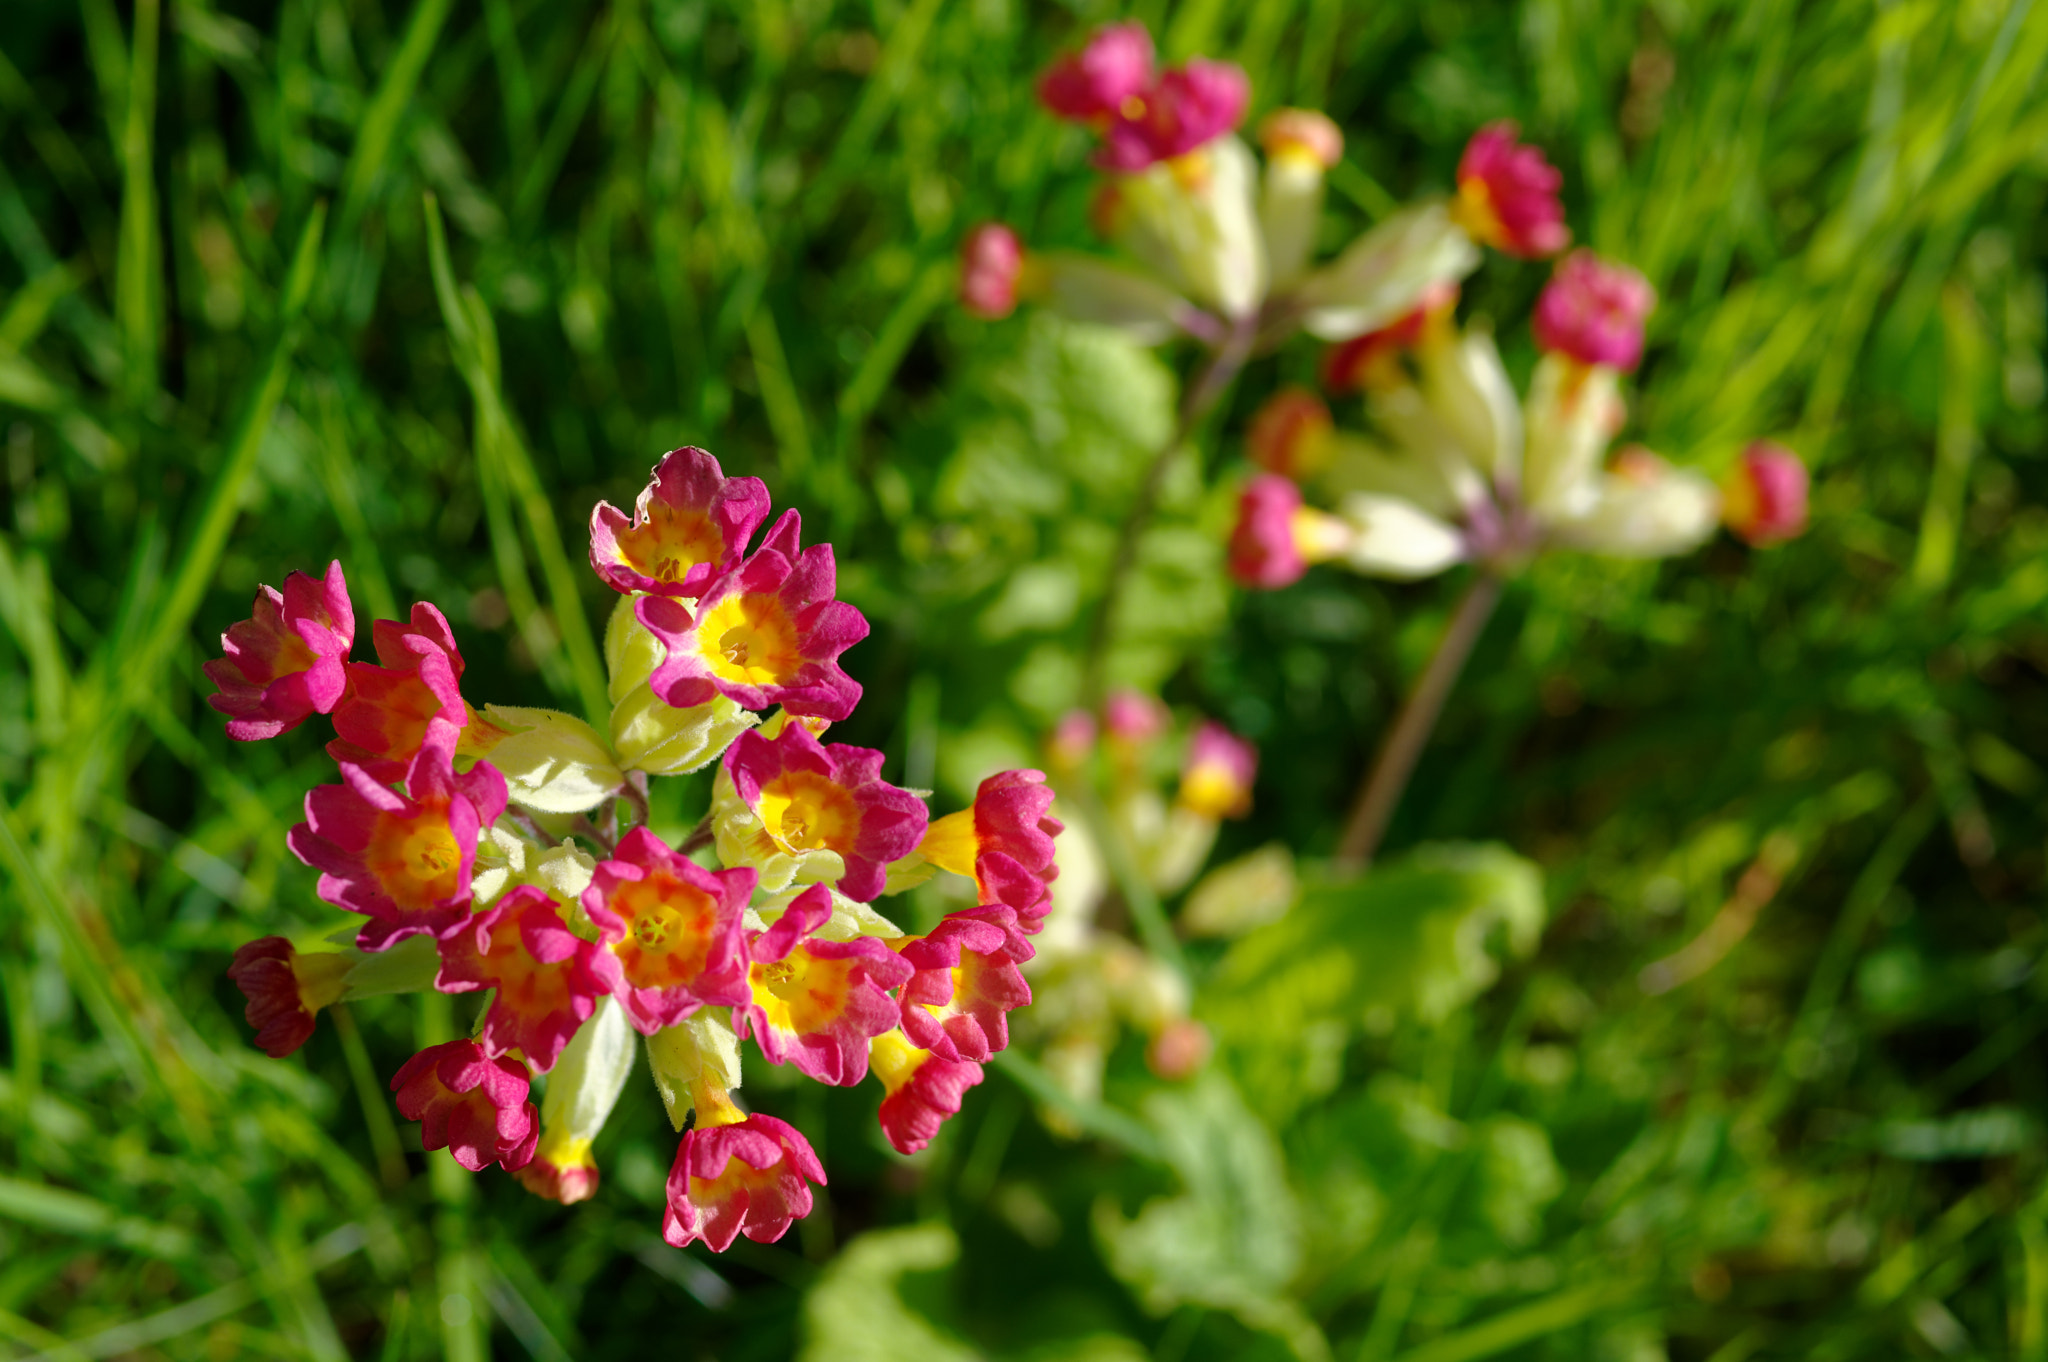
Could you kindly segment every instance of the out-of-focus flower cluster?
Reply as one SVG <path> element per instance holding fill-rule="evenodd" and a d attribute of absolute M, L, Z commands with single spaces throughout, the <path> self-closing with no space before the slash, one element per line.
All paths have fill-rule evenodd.
<path fill-rule="evenodd" d="M 882 780 L 882 753 L 820 740 L 862 694 L 837 659 L 869 632 L 861 613 L 837 598 L 833 548 L 801 545 L 799 514 L 787 510 L 750 549 L 771 508 L 761 481 L 726 477 L 711 454 L 690 447 L 665 456 L 630 514 L 600 502 L 591 517 L 590 560 L 620 597 L 604 638 L 612 706 L 607 733 L 560 711 L 471 705 L 462 692 L 463 659 L 444 615 L 430 603 L 371 627 L 376 663 L 350 660 L 356 622 L 340 566 L 260 591 L 251 617 L 226 631 L 226 656 L 207 665 L 232 738 L 273 738 L 319 713 L 331 717 L 339 781 L 310 790 L 290 848 L 320 874 L 318 896 L 364 921 L 307 951 L 279 936 L 244 945 L 231 967 L 262 1049 L 281 1058 L 307 1042 L 320 1010 L 344 999 L 425 989 L 487 995 L 472 1035 L 419 1052 L 391 1080 L 400 1111 L 469 1170 L 501 1165 L 537 1194 L 567 1203 L 592 1196 L 600 1176 L 591 1149 L 642 1048 L 681 1139 L 669 1178 L 665 1238 L 724 1250 L 738 1234 L 772 1241 L 809 1210 L 826 1173 L 801 1132 L 739 1105 L 741 1042 L 828 1085 L 881 1081 L 880 1126 L 899 1151 L 923 1149 L 1008 1040 L 1007 1014 L 1032 1000 L 1019 966 L 1031 960 L 1056 877 L 1052 791 L 1039 771 L 1011 770 L 984 781 L 971 807 L 932 821 L 922 796 Z M 696 771 L 718 761 L 710 812 L 694 832 L 671 843 L 649 826 L 648 778 Z M 870 905 L 942 871 L 972 882 L 975 902 L 913 937 Z"/>
<path fill-rule="evenodd" d="M 1037 956 L 1024 968 L 1038 999 L 1021 1025 L 1052 1079 L 1076 1099 L 1099 1099 L 1109 1055 L 1126 1025 L 1145 1035 L 1147 1064 L 1162 1078 L 1181 1079 L 1203 1066 L 1210 1052 L 1209 1034 L 1191 1015 L 1188 983 L 1173 967 L 1101 920 L 1114 892 L 1105 848 L 1087 826 L 1077 823 L 1069 832 Z M 1254 747 L 1210 720 L 1177 735 L 1173 716 L 1157 699 L 1130 690 L 1110 694 L 1099 715 L 1080 709 L 1067 714 L 1047 739 L 1046 764 L 1055 788 L 1101 802 L 1104 835 L 1116 839 L 1150 892 L 1165 899 L 1186 889 L 1210 857 L 1222 821 L 1248 815 L 1258 759 Z M 1202 880 L 1184 903 L 1176 925 L 1188 935 L 1233 936 L 1285 910 L 1293 895 L 1292 860 L 1271 847 Z"/>

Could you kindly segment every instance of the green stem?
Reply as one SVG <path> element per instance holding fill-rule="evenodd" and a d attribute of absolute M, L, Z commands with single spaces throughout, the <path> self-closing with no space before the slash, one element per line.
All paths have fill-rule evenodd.
<path fill-rule="evenodd" d="M 1503 582 L 1497 574 L 1482 568 L 1459 601 L 1430 660 L 1417 679 L 1383 742 L 1352 806 L 1332 865 L 1339 873 L 1354 873 L 1365 868 L 1370 862 L 1457 679 L 1500 598 Z"/>

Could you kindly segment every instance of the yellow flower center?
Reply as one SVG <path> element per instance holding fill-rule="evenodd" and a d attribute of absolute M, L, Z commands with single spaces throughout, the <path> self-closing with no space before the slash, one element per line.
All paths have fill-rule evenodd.
<path fill-rule="evenodd" d="M 618 534 L 616 557 L 625 566 L 664 583 L 680 582 L 698 564 L 716 561 L 725 550 L 722 535 L 706 514 L 693 510 L 677 511 L 657 503 L 649 509 L 648 523 L 636 529 L 628 529 Z"/>
<path fill-rule="evenodd" d="M 730 596 L 705 612 L 696 625 L 700 651 L 713 674 L 721 679 L 745 685 L 775 685 L 792 676 L 802 663 L 796 629 L 777 596 L 764 593 Z"/>
<path fill-rule="evenodd" d="M 380 818 L 365 854 L 365 862 L 388 895 L 402 907 L 423 907 L 450 897 L 457 893 L 462 850 L 446 820 L 445 809 L 429 808 L 410 819 Z"/>
<path fill-rule="evenodd" d="M 843 850 L 851 845 L 859 825 L 859 812 L 849 791 L 813 771 L 790 771 L 779 776 L 762 788 L 757 808 L 767 834 L 782 851 L 791 854 L 814 849 Z"/>

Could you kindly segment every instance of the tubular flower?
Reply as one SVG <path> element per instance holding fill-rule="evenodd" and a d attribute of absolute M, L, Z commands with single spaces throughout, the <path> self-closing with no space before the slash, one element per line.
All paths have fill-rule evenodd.
<path fill-rule="evenodd" d="M 371 633 L 381 665 L 349 663 L 349 691 L 332 716 L 337 736 L 326 749 L 339 762 L 354 763 L 384 783 L 400 780 L 424 741 L 429 724 L 437 719 L 467 731 L 472 717 L 458 689 L 464 662 L 445 616 L 432 603 L 415 603 L 408 623 L 375 621 Z M 470 732 L 463 732 L 457 755 L 481 755 Z M 490 737 L 502 736 L 492 727 Z"/>
<path fill-rule="evenodd" d="M 1280 389 L 1255 412 L 1247 432 L 1247 449 L 1254 463 L 1268 472 L 1298 482 L 1318 474 L 1328 465 L 1331 452 L 1329 437 L 1335 428 L 1328 407 L 1306 388 L 1291 386 Z"/>
<path fill-rule="evenodd" d="M 1204 723 L 1193 737 L 1182 776 L 1177 800 L 1183 807 L 1211 818 L 1240 817 L 1249 812 L 1251 791 L 1258 765 L 1257 748 L 1212 721 Z"/>
<path fill-rule="evenodd" d="M 1630 371 L 1641 361 L 1645 319 L 1656 303 L 1656 292 L 1642 275 L 1625 266 L 1606 262 L 1584 248 L 1565 257 L 1539 298 L 1532 322 L 1539 347 L 1588 365 Z"/>
<path fill-rule="evenodd" d="M 1343 138 L 1335 123 L 1322 113 L 1300 109 L 1281 109 L 1269 115 L 1261 124 L 1258 138 L 1266 154 L 1266 171 L 1261 189 L 1259 216 L 1271 279 L 1280 286 L 1292 283 L 1310 264 L 1320 227 L 1327 171 L 1342 158 Z"/>
<path fill-rule="evenodd" d="M 1047 110 L 1067 120 L 1090 122 L 1108 119 L 1122 111 L 1131 100 L 1141 97 L 1154 81 L 1154 50 L 1150 35 L 1141 23 L 1108 24 L 1096 32 L 1081 51 L 1060 59 L 1041 76 L 1037 89 L 1039 101 Z"/>
<path fill-rule="evenodd" d="M 919 849 L 927 862 L 941 869 L 975 878 L 982 904 L 1001 904 L 1015 910 L 1022 931 L 1035 934 L 1047 907 L 1047 887 L 1057 874 L 1054 839 L 1065 829 L 1062 822 L 1048 813 L 1056 795 L 1041 771 L 1024 769 L 1001 772 L 982 780 L 971 807 L 932 822 Z"/>
<path fill-rule="evenodd" d="M 818 940 L 811 934 L 831 918 L 830 896 L 824 886 L 813 886 L 792 902 L 775 924 L 750 941 L 752 999 L 735 1013 L 736 1028 L 743 1039 L 750 1032 L 771 1063 L 788 1063 L 819 1081 L 838 1086 L 857 1084 L 866 1072 L 868 1038 L 899 1025 L 900 1005 L 888 992 L 908 980 L 914 968 L 875 937 L 858 937 L 850 941 Z"/>
<path fill-rule="evenodd" d="M 705 1005 L 735 1005 L 747 1002 L 747 958 L 742 914 L 757 882 L 756 871 L 743 867 L 709 872 L 671 849 L 643 825 L 625 834 L 610 858 L 599 863 L 580 903 L 617 960 L 616 995 L 636 1028 L 648 1036 L 683 1019 Z"/>
<path fill-rule="evenodd" d="M 878 1111 L 881 1126 L 893 1147 L 908 1156 L 926 1147 L 947 1118 L 959 1112 L 966 1090 L 980 1083 L 985 1075 L 979 1063 L 948 1059 L 917 1047 L 900 1031 L 891 1031 L 876 1038 L 871 1045 L 871 1062 L 887 1093 Z"/>
<path fill-rule="evenodd" d="M 356 938 L 364 951 L 381 951 L 407 936 L 424 933 L 439 935 L 465 917 L 471 900 L 470 878 L 480 830 L 494 822 L 506 807 L 506 788 L 502 776 L 485 761 L 460 776 L 451 767 L 458 730 L 439 720 L 430 723 L 422 748 L 410 765 L 403 794 L 379 782 L 361 766 L 342 763 L 343 784 L 316 787 L 306 798 L 307 821 L 290 830 L 289 847 L 305 863 L 322 872 L 317 891 L 324 901 L 371 918 Z"/>
<path fill-rule="evenodd" d="M 1011 955 L 1007 935 L 1001 927 L 987 920 L 949 916 L 928 936 L 907 941 L 897 949 L 917 972 L 902 986 L 902 1031 L 918 1046 L 948 1060 L 982 1062 L 1008 1046 L 1007 1012 L 1031 1003 L 1031 992 Z"/>
<path fill-rule="evenodd" d="M 1021 242 L 1014 230 L 1003 223 L 983 223 L 971 230 L 962 245 L 961 302 L 971 314 L 991 321 L 1010 316 L 1017 303 L 1019 282 L 1026 256 Z"/>
<path fill-rule="evenodd" d="M 1332 515 L 1304 506 L 1299 489 L 1287 478 L 1268 473 L 1252 478 L 1241 495 L 1238 519 L 1229 544 L 1229 570 L 1239 583 L 1261 589 L 1279 589 L 1299 579 L 1311 564 L 1340 556 L 1351 538 L 1344 524 Z"/>
<path fill-rule="evenodd" d="M 1804 532 L 1807 523 L 1809 479 L 1805 465 L 1793 451 L 1771 442 L 1758 440 L 1747 447 L 1724 485 L 1723 517 L 1730 530 L 1753 547 L 1765 547 L 1795 538 Z"/>
<path fill-rule="evenodd" d="M 1250 98 L 1250 85 L 1241 67 L 1195 58 L 1182 67 L 1166 69 L 1149 89 L 1124 99 L 1110 120 L 1096 161 L 1103 169 L 1132 174 L 1159 162 L 1173 160 L 1200 149 L 1234 129 L 1241 120 Z"/>
<path fill-rule="evenodd" d="M 778 1241 L 793 1221 L 809 1214 L 813 1201 L 810 1184 L 825 1185 L 825 1171 L 803 1135 L 781 1120 L 757 1113 L 743 1116 L 733 1109 L 731 1123 L 697 1126 L 684 1134 L 669 1176 L 663 1231 L 665 1242 L 680 1248 L 700 1239 L 714 1251 L 722 1252 L 742 1233 L 758 1243 Z"/>
<path fill-rule="evenodd" d="M 868 635 L 868 623 L 855 607 L 835 600 L 836 570 L 830 544 L 798 550 L 799 522 L 794 511 L 784 515 L 755 554 L 706 588 L 694 611 L 667 597 L 643 596 L 636 604 L 636 617 L 668 650 L 650 677 L 652 690 L 671 706 L 687 710 L 723 695 L 752 711 L 779 703 L 793 714 L 841 721 L 853 711 L 861 689 L 837 664 L 839 654 Z"/>
<path fill-rule="evenodd" d="M 256 1029 L 255 1044 L 272 1058 L 282 1058 L 301 1048 L 312 1034 L 318 1012 L 335 1003 L 352 998 L 423 990 L 430 986 L 438 962 L 431 939 L 419 939 L 378 955 L 354 949 L 299 952 L 287 938 L 273 936 L 251 941 L 238 948 L 226 974 L 246 996 L 245 1018 Z"/>
<path fill-rule="evenodd" d="M 539 1133 L 538 1112 L 528 1099 L 529 1082 L 523 1067 L 508 1059 L 491 1057 L 474 1041 L 460 1040 L 429 1047 L 409 1059 L 390 1082 L 398 1108 L 407 1119 L 421 1121 L 424 1150 L 447 1148 L 458 1164 L 475 1173 L 495 1163 L 511 1171 L 523 1167 L 533 1156 Z"/>
<path fill-rule="evenodd" d="M 1520 258 L 1538 258 L 1557 254 L 1569 244 L 1570 232 L 1564 221 L 1559 195 L 1563 178 L 1535 146 L 1518 144 L 1518 126 L 1509 120 L 1482 127 L 1468 142 L 1457 170 L 1458 194 L 1453 211 L 1459 223 L 1478 241 Z"/>
<path fill-rule="evenodd" d="M 514 1174 L 530 1192 L 563 1204 L 573 1204 L 595 1195 L 600 1173 L 591 1152 L 593 1143 L 621 1093 L 639 1045 L 621 1007 L 608 999 L 601 999 L 593 1016 L 580 1027 L 557 1061 L 541 1105 L 541 1128 L 533 1158 Z"/>
<path fill-rule="evenodd" d="M 490 988 L 494 995 L 477 1038 L 487 1054 L 495 1058 L 517 1049 L 538 1072 L 548 1072 L 600 1000 L 619 988 L 620 960 L 598 943 L 583 940 L 570 931 L 546 891 L 530 885 L 512 889 L 490 910 L 466 919 L 439 940 L 442 966 L 434 987 L 449 994 Z"/>
<path fill-rule="evenodd" d="M 340 564 L 333 561 L 322 579 L 295 572 L 288 575 L 282 592 L 266 586 L 258 589 L 250 618 L 235 623 L 221 636 L 226 656 L 206 663 L 204 670 L 220 691 L 207 698 L 210 706 L 229 717 L 225 730 L 233 740 L 248 741 L 270 738 L 294 728 L 313 713 L 330 713 L 342 698 L 346 687 L 345 661 L 354 639 L 354 615 Z"/>
<path fill-rule="evenodd" d="M 1442 332 L 1459 298 L 1458 285 L 1446 282 L 1429 289 L 1413 310 L 1389 325 L 1334 345 L 1326 352 L 1320 369 L 1324 386 L 1339 394 L 1397 388 L 1410 381 L 1400 358 L 1435 334 Z"/>
<path fill-rule="evenodd" d="M 883 753 L 841 744 L 822 745 L 801 722 L 790 722 L 772 739 L 756 731 L 743 734 L 728 752 L 725 767 L 746 816 L 717 819 L 721 856 L 762 867 L 765 884 L 778 890 L 794 878 L 835 881 L 837 890 L 851 899 L 869 903 L 883 892 L 888 864 L 910 854 L 925 835 L 929 814 L 921 799 L 880 779 Z"/>
<path fill-rule="evenodd" d="M 636 500 L 630 523 L 624 512 L 601 500 L 593 510 L 590 524 L 590 561 L 598 576 L 620 593 L 645 592 L 667 597 L 692 598 L 739 560 L 771 507 L 766 486 L 756 477 L 726 477 L 717 459 L 701 448 L 684 447 L 665 454 Z"/>

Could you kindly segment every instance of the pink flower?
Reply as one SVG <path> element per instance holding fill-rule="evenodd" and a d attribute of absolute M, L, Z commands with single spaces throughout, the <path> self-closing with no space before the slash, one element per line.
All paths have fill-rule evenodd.
<path fill-rule="evenodd" d="M 1563 250 L 1571 241 L 1559 197 L 1563 175 L 1548 163 L 1539 148 L 1517 143 L 1518 125 L 1506 120 L 1481 128 L 1469 141 L 1457 169 L 1458 198 L 1452 212 L 1475 240 L 1524 259 L 1551 256 Z"/>
<path fill-rule="evenodd" d="M 1156 163 L 1193 152 L 1237 126 L 1249 101 L 1250 84 L 1238 66 L 1194 58 L 1183 67 L 1167 69 L 1152 87 L 1120 107 L 1107 128 L 1096 161 L 1103 169 L 1121 173 L 1137 173 Z"/>
<path fill-rule="evenodd" d="M 757 872 L 745 867 L 710 872 L 677 853 L 644 826 L 632 829 L 620 840 L 610 859 L 599 863 L 580 903 L 618 963 L 614 987 L 630 1021 L 648 1036 L 691 1015 L 702 1005 L 742 1005 L 749 998 L 743 914 L 757 882 Z"/>
<path fill-rule="evenodd" d="M 1194 734 L 1182 775 L 1177 801 L 1184 807 L 1211 818 L 1240 817 L 1250 810 L 1250 797 L 1258 765 L 1257 747 L 1231 734 L 1219 724 L 1209 720 Z"/>
<path fill-rule="evenodd" d="M 1127 102 L 1142 95 L 1153 83 L 1154 48 L 1143 24 L 1131 22 L 1106 26 L 1098 30 L 1080 52 L 1059 59 L 1041 76 L 1037 90 L 1040 103 L 1056 116 L 1075 121 L 1095 121 L 1110 118 L 1123 110 Z"/>
<path fill-rule="evenodd" d="M 402 795 L 380 782 L 360 765 L 342 763 L 343 784 L 315 787 L 306 798 L 307 821 L 293 828 L 287 841 L 298 858 L 322 872 L 317 891 L 323 900 L 373 919 L 359 932 L 358 945 L 365 951 L 380 951 L 409 936 L 424 933 L 438 935 L 459 923 L 468 913 L 471 897 L 470 878 L 479 830 L 495 821 L 506 805 L 506 782 L 487 761 L 458 776 L 451 765 L 459 730 L 439 719 L 430 723 L 421 749 L 410 765 Z"/>
<path fill-rule="evenodd" d="M 1538 300 L 1532 322 L 1539 347 L 1586 364 L 1630 371 L 1639 363 L 1643 346 L 1645 319 L 1656 303 L 1655 291 L 1643 276 L 1628 267 L 1604 262 L 1589 250 L 1574 251 L 1562 261 Z"/>
<path fill-rule="evenodd" d="M 496 1162 L 511 1172 L 530 1161 L 539 1137 L 539 1118 L 534 1104 L 527 1099 L 530 1085 L 523 1067 L 508 1059 L 490 1057 L 475 1041 L 461 1040 L 430 1047 L 413 1056 L 395 1075 L 390 1085 L 401 1114 L 422 1124 L 422 1147 L 429 1151 L 447 1147 L 457 1163 L 475 1173 Z"/>
<path fill-rule="evenodd" d="M 694 597 L 744 555 L 747 543 L 767 516 L 771 502 L 765 484 L 753 477 L 726 478 L 716 457 L 699 448 L 685 447 L 666 454 L 637 498 L 631 523 L 622 511 L 601 500 L 593 510 L 590 525 L 590 560 L 598 576 L 620 593 L 646 592 L 669 597 Z"/>
<path fill-rule="evenodd" d="M 1304 510 L 1300 492 L 1291 480 L 1268 472 L 1252 478 L 1241 495 L 1238 520 L 1232 532 L 1229 547 L 1229 571 L 1244 586 L 1270 590 L 1288 586 L 1304 575 L 1310 562 L 1297 543 L 1294 520 Z"/>
<path fill-rule="evenodd" d="M 444 614 L 431 603 L 415 603 L 408 623 L 380 620 L 372 624 L 372 639 L 381 665 L 349 662 L 349 688 L 332 717 L 337 735 L 326 749 L 337 762 L 355 763 L 386 784 L 399 779 L 419 751 L 430 723 L 437 719 L 465 730 L 471 715 L 458 687 L 465 664 Z M 459 755 L 479 755 L 457 748 Z"/>
<path fill-rule="evenodd" d="M 297 726 L 311 714 L 331 712 L 347 687 L 344 666 L 354 638 L 354 616 L 340 564 L 332 561 L 323 580 L 297 572 L 287 575 L 283 592 L 260 586 L 250 618 L 233 624 L 221 637 L 227 656 L 206 663 L 204 671 L 220 690 L 207 701 L 229 718 L 225 731 L 236 741 L 249 741 L 274 737 Z"/>
<path fill-rule="evenodd" d="M 879 751 L 840 744 L 822 745 L 802 723 L 789 723 L 771 740 L 754 731 L 743 732 L 725 759 L 738 794 L 762 821 L 763 851 L 792 855 L 821 848 L 838 854 L 846 866 L 835 887 L 848 897 L 868 903 L 881 894 L 889 863 L 911 854 L 925 834 L 929 815 L 922 799 L 879 778 L 885 756 Z"/>
<path fill-rule="evenodd" d="M 1795 452 L 1769 441 L 1755 441 L 1745 450 L 1724 487 L 1724 521 L 1734 533 L 1756 548 L 1785 542 L 1802 534 L 1807 526 L 1809 482 L 1806 467 Z"/>
<path fill-rule="evenodd" d="M 600 999 L 618 989 L 620 968 L 617 958 L 599 943 L 582 940 L 569 930 L 547 892 L 531 885 L 512 889 L 488 911 L 466 919 L 439 939 L 442 965 L 434 987 L 448 993 L 493 989 L 492 1000 L 477 1038 L 487 1054 L 495 1058 L 517 1049 L 538 1072 L 548 1072 L 583 1022 L 590 1017 Z"/>
<path fill-rule="evenodd" d="M 1302 387 L 1290 386 L 1278 390 L 1254 413 L 1247 432 L 1247 449 L 1253 461 L 1268 472 L 1298 482 L 1319 471 L 1329 461 L 1329 437 L 1335 428 L 1329 409 L 1317 396 Z"/>
<path fill-rule="evenodd" d="M 1018 236 L 1010 227 L 998 222 L 979 224 L 969 232 L 962 245 L 960 295 L 963 306 L 974 315 L 991 320 L 1007 317 L 1016 307 L 1019 280 L 1024 264 L 1024 250 Z"/>
<path fill-rule="evenodd" d="M 862 689 L 838 666 L 837 657 L 868 634 L 868 623 L 855 607 L 835 600 L 836 572 L 832 548 L 824 543 L 799 551 L 800 520 L 793 509 L 779 520 L 756 553 L 707 587 L 693 610 L 668 597 L 643 596 L 635 603 L 636 616 L 667 647 L 667 655 L 649 679 L 654 693 L 674 708 L 691 709 L 721 693 L 751 711 L 779 704 L 794 715 L 842 720 L 852 712 Z"/>
<path fill-rule="evenodd" d="M 825 1185 L 826 1177 L 821 1164 L 803 1136 L 785 1122 L 755 1112 L 737 1123 L 695 1128 L 684 1134 L 668 1179 L 663 1239 L 679 1248 L 701 1239 L 714 1251 L 723 1252 L 741 1232 L 758 1243 L 780 1239 L 792 1222 L 810 1213 L 813 1202 L 809 1184 Z"/>
<path fill-rule="evenodd" d="M 899 953 L 917 970 L 901 991 L 903 1032 L 914 1044 L 947 1060 L 984 1062 L 1008 1045 L 1006 1012 L 1030 1004 L 1032 994 L 1010 954 L 1007 936 L 1000 926 L 985 920 L 949 916 L 930 934 L 899 946 Z"/>
<path fill-rule="evenodd" d="M 979 1084 L 984 1076 L 980 1063 L 947 1059 L 917 1047 L 898 1030 L 877 1038 L 873 1046 L 873 1065 L 887 1092 L 877 1114 L 886 1136 L 899 1152 L 912 1155 L 926 1147 L 946 1119 L 960 1110 L 966 1089 Z"/>
<path fill-rule="evenodd" d="M 919 848 L 926 860 L 942 869 L 975 878 L 981 904 L 1000 904 L 1015 910 L 1023 932 L 1036 933 L 1049 906 L 1049 884 L 1057 875 L 1055 838 L 1065 826 L 1048 812 L 1055 796 L 1042 771 L 1028 770 L 1003 771 L 982 781 L 971 807 L 932 822 Z"/>
<path fill-rule="evenodd" d="M 914 968 L 875 937 L 859 937 L 849 941 L 823 941 L 810 936 L 832 916 L 827 888 L 817 884 L 793 900 L 773 926 L 750 940 L 752 1001 L 734 1011 L 735 1027 L 744 1039 L 750 1032 L 772 1063 L 788 1063 L 821 1082 L 844 1087 L 858 1082 L 866 1073 L 869 1038 L 898 1026 L 901 1009 L 889 991 L 906 982 Z"/>
<path fill-rule="evenodd" d="M 1259 126 L 1259 139 L 1268 156 L 1276 160 L 1300 160 L 1320 170 L 1331 169 L 1342 158 L 1343 138 L 1341 130 L 1327 115 L 1317 111 L 1284 107 L 1268 115 Z"/>
<path fill-rule="evenodd" d="M 1165 732 L 1170 722 L 1170 717 L 1164 706 L 1157 698 L 1132 689 L 1119 689 L 1109 694 L 1104 707 L 1105 725 L 1110 742 L 1125 746 L 1132 746 L 1153 741 Z"/>
<path fill-rule="evenodd" d="M 1046 739 L 1048 764 L 1060 771 L 1076 771 L 1088 758 L 1094 748 L 1097 736 L 1097 725 L 1093 716 L 1084 710 L 1075 709 L 1062 716 Z"/>
<path fill-rule="evenodd" d="M 255 1044 L 272 1058 L 282 1058 L 299 1050 L 314 1033 L 316 1014 L 342 997 L 347 972 L 357 958 L 341 952 L 298 952 L 287 938 L 272 936 L 248 942 L 236 950 L 227 975 L 246 996 L 245 1020 L 256 1029 Z"/>
<path fill-rule="evenodd" d="M 1446 281 L 1430 286 L 1414 309 L 1387 326 L 1329 347 L 1324 356 L 1320 372 L 1324 386 L 1336 394 L 1392 388 L 1411 381 L 1400 359 L 1446 322 L 1459 299 L 1458 284 Z"/>
<path fill-rule="evenodd" d="M 566 1155 L 558 1161 L 537 1149 L 533 1157 L 514 1173 L 515 1178 L 530 1192 L 539 1197 L 565 1205 L 572 1205 L 589 1199 L 594 1196 L 600 1181 L 600 1172 L 586 1147 Z"/>

